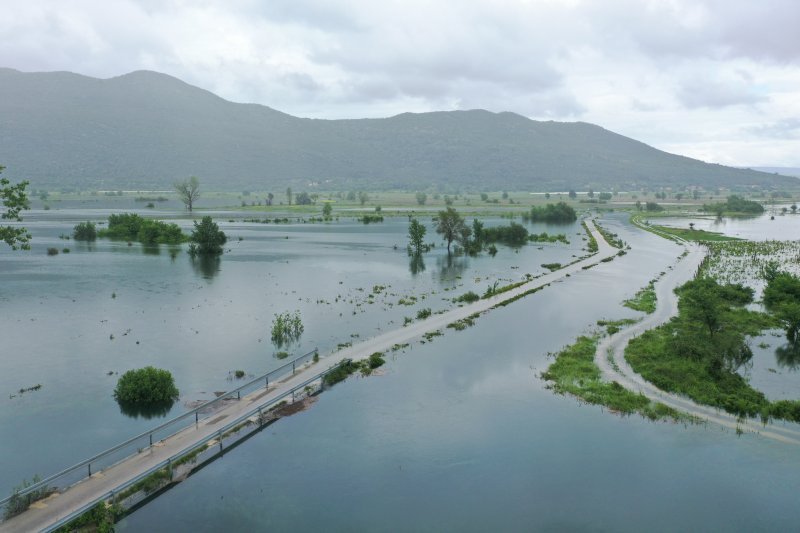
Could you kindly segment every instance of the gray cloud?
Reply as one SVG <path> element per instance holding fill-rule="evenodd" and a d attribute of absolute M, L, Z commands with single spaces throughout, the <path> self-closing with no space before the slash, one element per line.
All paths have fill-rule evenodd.
<path fill-rule="evenodd" d="M 677 92 L 678 99 L 689 108 L 723 108 L 738 105 L 754 105 L 765 101 L 767 97 L 746 84 L 694 78 L 683 82 Z"/>
<path fill-rule="evenodd" d="M 31 0 L 10 3 L 0 21 L 0 65 L 24 70 L 69 70 L 105 78 L 142 68 L 162 71 L 236 101 L 258 102 L 292 114 L 325 118 L 380 116 L 407 111 L 480 108 L 514 112 L 541 119 L 589 120 L 657 146 L 686 146 L 687 152 L 730 164 L 737 157 L 800 165 L 799 155 L 787 145 L 768 149 L 739 143 L 754 135 L 787 139 L 796 134 L 786 116 L 800 116 L 800 34 L 795 27 L 800 17 L 800 3 L 795 0 L 718 0 L 526 2 L 473 0 L 382 2 L 367 0 L 204 0 L 198 3 L 175 0 Z M 695 131 L 728 136 L 713 146 Z M 740 124 L 764 124 L 748 130 Z"/>
<path fill-rule="evenodd" d="M 774 122 L 753 127 L 747 128 L 745 131 L 758 137 L 781 139 L 796 139 L 800 138 L 800 117 L 791 117 Z"/>

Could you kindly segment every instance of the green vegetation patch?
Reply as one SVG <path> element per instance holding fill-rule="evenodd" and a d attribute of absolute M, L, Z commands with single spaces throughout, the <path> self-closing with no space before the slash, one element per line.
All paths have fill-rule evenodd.
<path fill-rule="evenodd" d="M 595 226 L 607 242 L 612 246 L 616 248 L 621 249 L 625 247 L 625 243 L 619 238 L 617 234 L 610 232 L 595 222 Z"/>
<path fill-rule="evenodd" d="M 96 232 L 96 237 L 103 237 L 117 240 L 134 241 L 149 245 L 156 244 L 180 244 L 188 239 L 177 224 L 150 219 L 146 219 L 137 214 L 131 213 L 109 215 L 107 228 Z M 76 235 L 79 229 L 80 223 L 74 230 Z"/>
<path fill-rule="evenodd" d="M 475 313 L 467 317 L 459 320 L 458 320 L 447 325 L 446 327 L 453 329 L 457 331 L 461 331 L 465 329 L 474 325 L 474 321 L 480 316 L 479 313 Z"/>
<path fill-rule="evenodd" d="M 472 291 L 468 291 L 462 295 L 451 300 L 455 303 L 474 303 L 480 299 L 479 295 Z"/>
<path fill-rule="evenodd" d="M 540 376 L 549 382 L 548 388 L 559 394 L 569 394 L 595 405 L 602 405 L 616 412 L 623 414 L 638 413 L 651 420 L 666 418 L 677 420 L 686 420 L 687 416 L 659 402 L 653 402 L 642 394 L 629 391 L 616 382 L 602 382 L 600 370 L 593 361 L 597 346 L 597 337 L 580 336 L 576 343 L 566 347 L 556 355 L 555 362 Z"/>
<path fill-rule="evenodd" d="M 350 359 L 346 359 L 333 369 L 323 376 L 323 384 L 326 386 L 331 386 L 344 380 L 355 372 L 359 371 L 365 376 L 369 375 L 376 369 L 384 365 L 385 361 L 383 352 L 375 352 L 365 359 L 360 361 L 354 361 Z"/>
<path fill-rule="evenodd" d="M 121 506 L 117 504 L 111 504 L 101 501 L 89 510 L 55 530 L 54 533 L 69 533 L 77 531 L 95 531 L 98 533 L 112 533 L 115 531 L 114 524 L 124 516 L 125 512 Z"/>
<path fill-rule="evenodd" d="M 564 224 L 577 221 L 577 215 L 574 209 L 563 201 L 556 204 L 548 204 L 544 206 L 536 206 L 532 207 L 529 213 L 522 214 L 525 221 L 537 222 L 558 223 Z"/>
<path fill-rule="evenodd" d="M 529 242 L 543 242 L 552 243 L 561 242 L 565 244 L 569 244 L 569 240 L 567 238 L 565 234 L 555 234 L 551 235 L 546 232 L 539 234 L 530 234 L 528 238 Z"/>
<path fill-rule="evenodd" d="M 744 199 L 741 195 L 730 195 L 725 202 L 702 205 L 702 210 L 706 212 L 712 212 L 720 216 L 724 214 L 733 215 L 758 215 L 763 214 L 765 210 L 762 204 L 754 201 Z"/>
<path fill-rule="evenodd" d="M 657 298 L 654 286 L 655 280 L 651 280 L 647 286 L 637 292 L 633 298 L 624 301 L 623 305 L 631 309 L 649 314 L 653 313 L 656 309 Z"/>
<path fill-rule="evenodd" d="M 588 237 L 587 250 L 591 253 L 596 253 L 598 250 L 598 245 L 595 239 L 586 222 L 582 220 L 582 225 Z"/>
<path fill-rule="evenodd" d="M 640 319 L 629 318 L 624 319 L 614 320 L 613 321 L 605 320 L 598 320 L 596 325 L 606 328 L 608 334 L 612 335 L 618 332 L 621 328 L 625 326 L 630 325 L 637 323 Z"/>
<path fill-rule="evenodd" d="M 483 243 L 488 244 L 499 242 L 511 246 L 521 246 L 527 243 L 529 239 L 528 231 L 523 225 L 512 222 L 507 226 L 502 226 L 487 228 L 482 228 L 481 237 Z"/>
<path fill-rule="evenodd" d="M 762 330 L 776 328 L 777 320 L 767 314 L 747 310 L 743 306 L 752 301 L 752 290 L 738 285 L 720 285 L 708 278 L 699 278 L 689 282 L 680 288 L 679 314 L 673 320 L 630 341 L 625 352 L 625 357 L 635 371 L 663 390 L 686 395 L 696 402 L 720 408 L 737 416 L 759 416 L 765 421 L 773 417 L 800 422 L 800 401 L 771 402 L 760 392 L 754 389 L 736 371 L 753 356 L 745 337 L 758 335 Z"/>
<path fill-rule="evenodd" d="M 175 385 L 173 377 L 169 371 L 149 366 L 143 368 L 130 370 L 124 373 L 119 379 L 114 392 L 114 397 L 118 402 L 128 404 L 150 404 L 167 403 L 177 400 L 179 396 L 179 392 Z"/>
<path fill-rule="evenodd" d="M 713 242 L 736 241 L 740 240 L 739 238 L 727 236 L 721 233 L 689 228 L 679 228 L 657 225 L 650 226 L 659 233 L 667 234 L 667 235 L 688 241 L 701 242 Z"/>

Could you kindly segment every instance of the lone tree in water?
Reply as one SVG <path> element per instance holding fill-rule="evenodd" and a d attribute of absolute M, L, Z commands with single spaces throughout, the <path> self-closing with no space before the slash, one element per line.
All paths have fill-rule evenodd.
<path fill-rule="evenodd" d="M 0 218 L 21 221 L 20 211 L 24 209 L 29 209 L 29 201 L 25 192 L 28 181 L 23 181 L 15 185 L 11 185 L 9 180 L 5 178 L 0 178 L 0 201 L 6 210 Z M 31 236 L 25 227 L 0 226 L 0 239 L 10 246 L 14 250 L 20 248 L 24 250 L 30 249 L 29 243 Z M 0 165 L 0 174 L 4 170 L 4 166 Z"/>
<path fill-rule="evenodd" d="M 187 180 L 175 183 L 174 187 L 178 194 L 180 199 L 186 206 L 189 212 L 192 212 L 193 206 L 196 200 L 200 198 L 199 181 L 196 176 L 192 176 Z"/>
<path fill-rule="evenodd" d="M 227 242 L 227 238 L 224 232 L 220 230 L 217 224 L 213 222 L 210 216 L 205 216 L 199 223 L 195 220 L 193 229 L 190 239 L 191 243 L 189 253 L 193 255 L 218 255 L 222 254 L 222 246 Z"/>
<path fill-rule="evenodd" d="M 415 218 L 412 218 L 410 222 L 408 231 L 409 241 L 409 248 L 413 251 L 414 255 L 420 255 L 424 250 L 424 237 L 426 233 L 426 227 Z"/>
<path fill-rule="evenodd" d="M 447 242 L 448 256 L 451 252 L 450 247 L 453 240 L 459 241 L 470 238 L 471 230 L 467 227 L 463 218 L 453 207 L 447 207 L 447 209 L 439 212 L 437 217 L 433 220 L 436 226 L 436 232 L 440 234 Z"/>

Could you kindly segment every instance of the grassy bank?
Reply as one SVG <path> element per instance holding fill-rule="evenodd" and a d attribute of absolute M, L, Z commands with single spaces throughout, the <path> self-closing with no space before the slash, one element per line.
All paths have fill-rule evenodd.
<path fill-rule="evenodd" d="M 602 380 L 600 371 L 594 362 L 594 357 L 597 347 L 597 336 L 580 336 L 576 342 L 555 355 L 555 362 L 540 376 L 549 382 L 547 387 L 560 394 L 569 394 L 595 405 L 602 405 L 615 412 L 627 415 L 637 413 L 651 420 L 661 419 L 688 420 L 689 417 L 659 402 L 653 402 L 644 395 L 635 393 L 626 389 L 616 382 L 606 382 Z"/>

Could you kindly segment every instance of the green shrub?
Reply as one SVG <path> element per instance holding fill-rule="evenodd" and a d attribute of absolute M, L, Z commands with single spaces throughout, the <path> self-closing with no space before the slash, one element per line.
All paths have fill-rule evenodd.
<path fill-rule="evenodd" d="M 129 370 L 120 377 L 114 392 L 115 399 L 121 403 L 134 404 L 154 404 L 171 402 L 178 399 L 179 392 L 169 371 L 149 366 L 139 369 Z"/>
<path fill-rule="evenodd" d="M 95 241 L 97 237 L 97 233 L 95 224 L 88 221 L 77 224 L 73 229 L 73 236 L 74 240 L 87 241 Z"/>
<path fill-rule="evenodd" d="M 479 295 L 472 291 L 468 291 L 468 292 L 460 296 L 453 299 L 453 302 L 459 303 L 463 302 L 464 303 L 472 303 L 480 299 Z"/>

